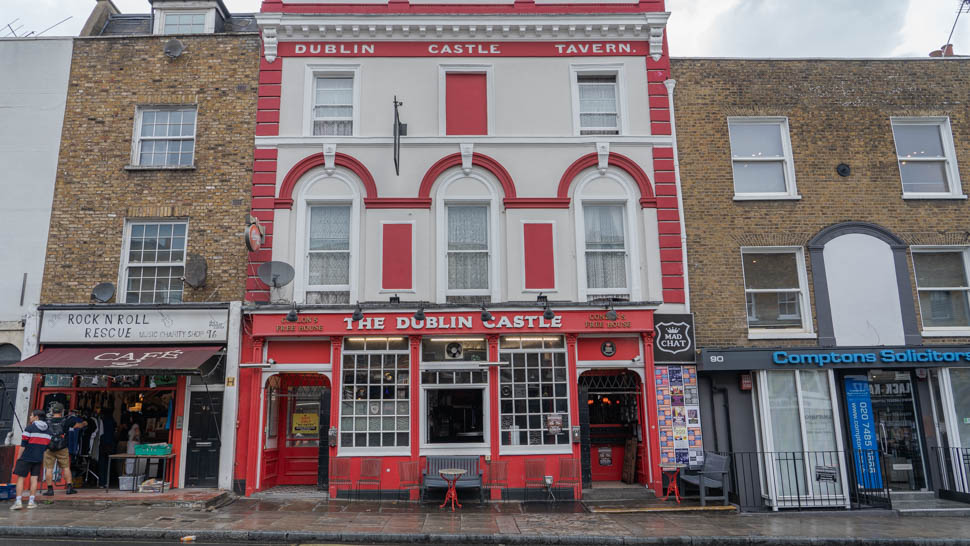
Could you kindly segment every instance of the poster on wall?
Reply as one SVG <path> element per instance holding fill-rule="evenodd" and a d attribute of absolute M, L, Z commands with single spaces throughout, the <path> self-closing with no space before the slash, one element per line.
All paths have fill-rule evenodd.
<path fill-rule="evenodd" d="M 872 405 L 868 377 L 864 376 L 845 376 L 844 381 L 846 397 L 847 413 L 858 484 L 862 489 L 881 489 L 883 485 L 874 417 L 872 413 Z"/>
<path fill-rule="evenodd" d="M 696 466 L 703 464 L 703 448 L 697 390 L 697 375 L 695 366 L 668 365 L 670 366 L 656 366 L 654 378 L 658 404 L 659 437 L 661 456 L 661 464 L 674 464 Z"/>
<path fill-rule="evenodd" d="M 293 413 L 291 419 L 291 435 L 303 435 L 314 436 L 319 434 L 319 415 L 316 413 Z"/>

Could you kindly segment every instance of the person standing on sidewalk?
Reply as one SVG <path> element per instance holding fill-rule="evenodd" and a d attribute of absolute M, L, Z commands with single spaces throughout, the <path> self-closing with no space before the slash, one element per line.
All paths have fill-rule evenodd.
<path fill-rule="evenodd" d="M 48 423 L 50 436 L 50 442 L 44 455 L 43 460 L 46 475 L 47 489 L 42 495 L 47 496 L 53 496 L 54 467 L 56 462 L 61 468 L 62 474 L 67 483 L 66 494 L 70 495 L 78 492 L 74 489 L 70 467 L 70 459 L 67 436 L 68 431 L 72 428 L 81 428 L 87 424 L 74 416 L 64 418 L 64 406 L 56 401 L 51 407 L 52 415 Z"/>
<path fill-rule="evenodd" d="M 34 410 L 30 415 L 27 427 L 23 431 L 21 446 L 24 449 L 14 467 L 13 474 L 17 476 L 16 487 L 17 496 L 10 510 L 19 510 L 23 508 L 22 499 L 25 478 L 30 475 L 30 494 L 27 509 L 36 508 L 35 498 L 39 479 L 43 472 L 43 463 L 46 451 L 51 439 L 48 425 L 45 421 L 46 416 L 43 410 Z"/>

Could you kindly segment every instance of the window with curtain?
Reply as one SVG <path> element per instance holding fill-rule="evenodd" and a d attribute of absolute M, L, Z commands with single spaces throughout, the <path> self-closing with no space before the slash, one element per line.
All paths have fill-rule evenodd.
<path fill-rule="evenodd" d="M 485 205 L 448 205 L 446 210 L 447 216 L 447 252 L 448 290 L 462 292 L 487 291 L 489 287 L 489 208 Z"/>
<path fill-rule="evenodd" d="M 577 76 L 577 84 L 579 104 L 580 135 L 612 135 L 619 134 L 619 119 L 617 75 L 603 75 L 581 74 Z"/>
<path fill-rule="evenodd" d="M 320 136 L 353 136 L 354 90 L 353 76 L 333 75 L 315 78 L 313 113 L 313 134 Z"/>
<path fill-rule="evenodd" d="M 585 231 L 587 287 L 589 291 L 621 292 L 628 289 L 626 257 L 627 259 L 624 213 L 624 206 L 619 204 L 601 205 L 585 204 L 583 208 Z"/>
<path fill-rule="evenodd" d="M 970 328 L 970 283 L 967 278 L 965 250 L 955 251 L 913 251 L 913 257 L 923 326 L 927 328 Z"/>
<path fill-rule="evenodd" d="M 351 205 L 314 205 L 309 207 L 307 260 L 308 264 L 307 280 L 308 290 L 341 293 L 349 293 L 350 285 L 350 233 Z"/>

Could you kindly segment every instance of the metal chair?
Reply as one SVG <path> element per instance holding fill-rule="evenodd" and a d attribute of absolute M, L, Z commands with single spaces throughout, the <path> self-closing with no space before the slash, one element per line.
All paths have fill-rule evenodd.
<path fill-rule="evenodd" d="M 375 458 L 366 458 L 361 460 L 361 470 L 360 475 L 357 481 L 357 499 L 360 500 L 360 495 L 361 485 L 374 485 L 380 501 L 380 487 L 382 467 L 382 460 Z"/>
<path fill-rule="evenodd" d="M 526 492 L 524 500 L 528 500 L 528 492 L 533 489 L 546 490 L 545 477 L 545 459 L 527 459 L 525 462 L 525 480 Z"/>
<path fill-rule="evenodd" d="M 575 458 L 561 458 L 559 461 L 559 475 L 558 486 L 561 487 L 575 488 L 581 484 L 581 478 L 580 461 Z M 580 493 L 577 499 L 581 498 L 581 488 Z"/>
<path fill-rule="evenodd" d="M 507 496 L 506 492 L 509 486 L 508 475 L 508 462 L 492 460 L 488 462 L 488 469 L 486 479 L 486 484 L 490 489 L 494 487 L 502 486 L 502 500 Z"/>
<path fill-rule="evenodd" d="M 350 459 L 344 458 L 330 458 L 330 469 L 328 479 L 328 485 L 336 488 L 335 498 L 339 497 L 339 490 L 342 488 L 349 491 L 354 486 L 351 478 Z"/>
<path fill-rule="evenodd" d="M 421 484 L 421 470 L 419 461 L 401 461 L 399 464 L 400 487 L 407 492 L 407 500 L 410 500 L 411 496 L 410 494 L 411 490 L 420 488 Z"/>

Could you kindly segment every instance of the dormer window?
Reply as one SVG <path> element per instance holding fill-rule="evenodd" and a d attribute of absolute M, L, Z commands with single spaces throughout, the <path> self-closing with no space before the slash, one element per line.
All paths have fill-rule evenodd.
<path fill-rule="evenodd" d="M 206 15 L 203 11 L 202 13 L 165 13 L 164 20 L 163 34 L 200 34 L 205 33 L 206 24 Z"/>
<path fill-rule="evenodd" d="M 184 0 L 152 0 L 154 21 L 153 28 L 154 34 L 171 35 L 209 34 L 222 30 L 224 21 L 230 16 L 221 6 L 221 2 L 214 0 L 198 0 L 189 2 Z"/>

